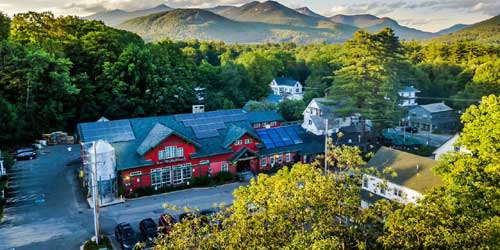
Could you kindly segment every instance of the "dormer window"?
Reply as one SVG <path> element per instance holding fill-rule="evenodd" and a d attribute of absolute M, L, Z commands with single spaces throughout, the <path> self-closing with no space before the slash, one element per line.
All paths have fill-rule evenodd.
<path fill-rule="evenodd" d="M 242 145 L 243 143 L 244 142 L 240 139 L 241 140 L 236 140 L 234 144 L 236 146 Z"/>
<path fill-rule="evenodd" d="M 183 157 L 184 155 L 184 150 L 182 147 L 170 146 L 166 146 L 164 150 L 160 150 L 158 153 L 158 159 L 160 160 L 173 159 L 171 158 Z"/>

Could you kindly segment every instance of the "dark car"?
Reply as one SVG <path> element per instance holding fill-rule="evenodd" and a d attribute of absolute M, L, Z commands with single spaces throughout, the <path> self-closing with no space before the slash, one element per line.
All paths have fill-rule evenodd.
<path fill-rule="evenodd" d="M 139 243 L 139 240 L 136 233 L 133 229 L 130 224 L 126 223 L 121 223 L 116 226 L 115 231 L 115 235 L 116 239 L 120 244 L 122 248 L 123 249 L 127 250 L 131 250 L 135 248 L 136 244 Z"/>
<path fill-rule="evenodd" d="M 405 131 L 411 133 L 416 133 L 418 132 L 418 128 L 414 127 L 407 127 L 406 126 Z"/>
<path fill-rule="evenodd" d="M 168 214 L 164 214 L 160 216 L 158 223 L 158 225 L 162 233 L 166 234 L 170 234 L 171 231 L 173 226 L 176 222 L 172 215 Z"/>
<path fill-rule="evenodd" d="M 181 222 L 187 220 L 191 220 L 197 217 L 197 214 L 192 212 L 188 212 L 184 213 L 181 213 L 179 216 L 179 221 Z"/>
<path fill-rule="evenodd" d="M 37 157 L 37 153 L 35 149 L 31 147 L 26 147 L 28 148 L 22 148 L 18 149 L 10 155 L 15 159 L 18 160 L 29 160 L 34 159 Z"/>
<path fill-rule="evenodd" d="M 199 215 L 201 219 L 202 222 L 210 225 L 221 226 L 222 226 L 222 218 L 218 217 L 217 215 L 218 211 L 215 209 L 206 209 L 208 210 L 204 210 L 200 211 Z"/>
<path fill-rule="evenodd" d="M 158 235 L 158 228 L 155 222 L 150 218 L 149 218 L 142 220 L 139 224 L 139 226 L 141 233 L 145 239 L 147 243 L 152 243 L 154 238 Z"/>

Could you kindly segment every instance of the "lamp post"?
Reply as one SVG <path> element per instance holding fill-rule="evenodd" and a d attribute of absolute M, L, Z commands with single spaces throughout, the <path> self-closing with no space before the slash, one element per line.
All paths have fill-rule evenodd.
<path fill-rule="evenodd" d="M 326 176 L 327 173 L 328 165 L 327 158 L 328 160 L 328 119 L 325 119 L 325 157 L 324 161 L 325 169 L 324 171 Z"/>

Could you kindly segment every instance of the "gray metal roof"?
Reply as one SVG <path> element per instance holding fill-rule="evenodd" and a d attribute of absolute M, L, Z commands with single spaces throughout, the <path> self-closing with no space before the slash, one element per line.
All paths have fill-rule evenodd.
<path fill-rule="evenodd" d="M 140 155 L 143 155 L 155 147 L 159 144 L 166 138 L 171 135 L 174 131 L 171 129 L 159 123 L 156 123 L 149 133 L 138 148 L 137 151 Z"/>
<path fill-rule="evenodd" d="M 420 105 L 421 107 L 431 113 L 434 113 L 448 111 L 454 110 L 445 104 L 441 102 L 442 103 L 436 103 L 424 105 Z"/>

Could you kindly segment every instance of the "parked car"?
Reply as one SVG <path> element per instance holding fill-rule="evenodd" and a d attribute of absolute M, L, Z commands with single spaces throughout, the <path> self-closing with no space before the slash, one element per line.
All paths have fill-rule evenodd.
<path fill-rule="evenodd" d="M 123 249 L 127 250 L 131 250 L 135 248 L 136 244 L 139 243 L 139 240 L 136 233 L 133 229 L 129 223 L 121 223 L 116 226 L 115 231 L 115 235 L 116 239 Z"/>
<path fill-rule="evenodd" d="M 157 238 L 158 232 L 158 228 L 155 222 L 150 218 L 149 218 L 142 220 L 139 224 L 139 226 L 141 233 L 145 239 L 148 244 L 151 244 L 153 241 L 156 236 Z"/>
<path fill-rule="evenodd" d="M 414 127 L 407 127 L 406 126 L 405 131 L 411 133 L 416 133 L 418 132 L 418 128 Z"/>
<path fill-rule="evenodd" d="M 201 218 L 202 222 L 207 224 L 219 226 L 222 226 L 222 219 L 216 217 L 218 211 L 215 209 L 208 209 L 200 211 L 199 215 Z"/>
<path fill-rule="evenodd" d="M 185 220 L 191 220 L 197 217 L 198 215 L 196 213 L 190 212 L 186 212 L 179 215 L 179 221 L 181 222 Z"/>
<path fill-rule="evenodd" d="M 22 148 L 18 149 L 11 154 L 12 157 L 17 160 L 29 160 L 34 159 L 37 157 L 37 153 L 34 147 L 26 147 L 26 148 Z"/>
<path fill-rule="evenodd" d="M 171 230 L 172 232 L 173 225 L 177 222 L 172 215 L 168 214 L 164 214 L 162 215 L 161 215 L 158 221 L 159 230 L 163 233 L 166 234 L 170 234 Z"/>

